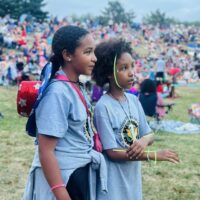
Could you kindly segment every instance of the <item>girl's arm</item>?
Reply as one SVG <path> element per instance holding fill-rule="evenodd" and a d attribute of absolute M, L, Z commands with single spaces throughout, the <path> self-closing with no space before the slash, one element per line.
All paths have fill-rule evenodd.
<path fill-rule="evenodd" d="M 44 173 L 48 183 L 49 183 L 50 187 L 52 187 L 59 184 L 63 184 L 63 180 L 62 179 L 61 174 L 56 157 L 54 151 L 56 146 L 57 140 L 58 139 L 54 137 L 50 137 L 45 135 L 39 134 L 39 151 L 41 166 L 42 164 L 42 169 Z M 71 200 L 71 199 L 66 189 L 66 187 L 59 187 L 53 191 L 55 196 L 57 200 Z"/>
<path fill-rule="evenodd" d="M 142 154 L 139 158 L 133 157 L 129 157 L 128 152 L 127 154 L 127 149 L 109 149 L 105 151 L 107 152 L 106 153 L 111 160 L 116 161 L 146 161 L 150 160 L 159 161 L 168 161 L 174 163 L 178 163 L 179 161 L 178 155 L 175 151 L 166 149 L 162 150 L 158 150 L 157 152 L 149 151 L 151 152 L 146 151 L 142 153 Z"/>

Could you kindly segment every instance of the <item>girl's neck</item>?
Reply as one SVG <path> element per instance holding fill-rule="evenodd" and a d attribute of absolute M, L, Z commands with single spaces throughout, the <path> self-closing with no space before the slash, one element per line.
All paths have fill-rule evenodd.
<path fill-rule="evenodd" d="M 108 89 L 108 93 L 110 93 L 112 97 L 113 97 L 118 100 L 124 100 L 124 89 L 118 88 L 119 87 L 110 86 L 109 91 Z"/>
<path fill-rule="evenodd" d="M 65 67 L 62 69 L 69 79 L 70 81 L 77 82 L 79 81 L 79 74 L 77 74 L 74 70 L 73 71 L 71 67 Z"/>

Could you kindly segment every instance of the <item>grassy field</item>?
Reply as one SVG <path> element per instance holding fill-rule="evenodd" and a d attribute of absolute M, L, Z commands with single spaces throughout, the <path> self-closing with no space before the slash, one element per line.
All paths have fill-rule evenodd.
<path fill-rule="evenodd" d="M 158 139 L 155 143 L 153 149 L 166 148 L 166 147 L 175 149 L 180 154 L 181 163 L 177 165 L 165 162 L 161 162 L 156 164 L 143 162 L 143 192 L 144 200 L 200 200 L 200 135 L 178 135 L 162 132 L 157 136 Z M 32 161 L 34 150 L 34 140 L 26 135 L 24 130 L 26 119 L 18 116 L 16 109 L 16 88 L 9 88 L 5 89 L 0 87 L 0 110 L 4 115 L 4 119 L 0 119 L 0 200 L 17 200 L 21 199 L 24 189 L 28 172 Z M 200 102 L 200 88 L 177 88 L 177 94 L 181 97 L 174 100 L 176 104 L 173 111 L 168 116 L 168 118 L 187 122 L 189 119 L 187 112 L 189 105 L 193 102 Z"/>

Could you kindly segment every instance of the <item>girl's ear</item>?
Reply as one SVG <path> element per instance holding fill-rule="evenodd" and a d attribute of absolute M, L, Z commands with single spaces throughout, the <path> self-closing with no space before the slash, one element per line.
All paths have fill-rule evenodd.
<path fill-rule="evenodd" d="M 70 62 L 72 58 L 71 54 L 65 49 L 62 51 L 62 55 L 65 62 Z"/>

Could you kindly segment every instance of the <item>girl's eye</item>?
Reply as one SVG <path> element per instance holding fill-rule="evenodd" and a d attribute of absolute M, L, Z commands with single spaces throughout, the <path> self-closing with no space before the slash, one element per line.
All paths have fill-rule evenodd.
<path fill-rule="evenodd" d="M 126 71 L 127 70 L 127 66 L 123 66 L 122 69 L 122 71 Z"/>
<path fill-rule="evenodd" d="M 84 53 L 89 54 L 93 51 L 89 50 Z"/>

